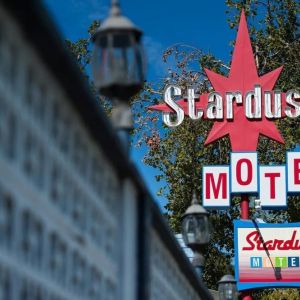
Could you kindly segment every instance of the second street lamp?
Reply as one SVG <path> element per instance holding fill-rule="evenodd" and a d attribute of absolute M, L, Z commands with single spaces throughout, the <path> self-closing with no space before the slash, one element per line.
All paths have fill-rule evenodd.
<path fill-rule="evenodd" d="M 205 260 L 203 254 L 203 250 L 205 245 L 209 243 L 211 236 L 211 227 L 208 216 L 210 214 L 198 203 L 195 192 L 193 195 L 192 202 L 184 214 L 182 220 L 182 233 L 184 242 L 187 246 L 193 250 L 194 255 L 192 263 L 198 275 L 202 277 Z"/>
<path fill-rule="evenodd" d="M 218 283 L 218 289 L 220 297 L 220 299 L 225 300 L 237 300 L 238 298 L 238 294 L 236 285 L 236 281 L 232 275 L 224 275 Z"/>

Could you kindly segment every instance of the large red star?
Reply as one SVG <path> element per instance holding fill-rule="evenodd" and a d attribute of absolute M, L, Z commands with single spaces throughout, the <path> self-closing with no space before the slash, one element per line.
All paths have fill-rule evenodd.
<path fill-rule="evenodd" d="M 225 77 L 207 69 L 205 71 L 215 91 L 219 92 L 225 100 L 225 94 L 230 91 L 234 92 L 238 91 L 242 93 L 243 97 L 243 104 L 238 104 L 234 103 L 234 114 L 232 120 L 223 119 L 225 120 L 215 122 L 205 142 L 205 146 L 229 134 L 232 151 L 255 151 L 257 147 L 259 135 L 261 134 L 274 140 L 280 143 L 284 143 L 284 140 L 273 122 L 269 120 L 262 114 L 261 120 L 251 120 L 246 117 L 244 105 L 244 95 L 249 91 L 253 90 L 255 84 L 260 84 L 263 96 L 264 91 L 271 91 L 273 88 L 281 72 L 282 67 L 275 70 L 260 77 L 258 76 L 245 16 L 244 11 L 242 11 L 236 42 L 233 54 L 229 76 Z M 200 101 L 196 103 L 196 108 L 203 108 L 207 103 L 207 94 L 200 95 Z M 171 111 L 167 105 L 161 104 L 150 108 L 152 109 L 166 111 Z M 187 115 L 187 103 L 179 99 L 178 104 L 182 106 Z M 264 112 L 264 101 L 262 101 L 262 112 Z M 223 110 L 226 111 L 226 105 Z"/>
<path fill-rule="evenodd" d="M 229 77 L 225 77 L 206 69 L 206 73 L 214 89 L 219 92 L 224 96 L 226 91 L 241 91 L 242 95 L 249 91 L 254 89 L 254 84 L 258 84 L 262 87 L 262 92 L 272 90 L 281 72 L 282 67 L 275 70 L 260 77 L 258 75 L 250 40 L 244 11 L 242 11 L 236 42 L 233 54 Z M 284 141 L 273 122 L 269 120 L 262 114 L 262 120 L 248 120 L 245 114 L 244 105 L 235 104 L 234 109 L 234 117 L 232 121 L 226 119 L 222 122 L 215 122 L 212 129 L 205 142 L 205 145 L 217 140 L 228 134 L 230 138 L 232 151 L 251 151 L 256 150 L 258 142 L 259 134 L 263 135 L 284 144 Z M 265 106 L 262 100 L 262 108 Z"/>

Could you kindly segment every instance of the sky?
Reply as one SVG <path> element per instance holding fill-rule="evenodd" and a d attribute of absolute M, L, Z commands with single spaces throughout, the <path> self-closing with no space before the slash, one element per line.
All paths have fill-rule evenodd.
<path fill-rule="evenodd" d="M 231 49 L 230 42 L 235 39 L 236 32 L 228 27 L 227 20 L 225 0 L 187 0 L 183 1 L 175 0 L 126 0 L 120 0 L 121 7 L 123 14 L 130 18 L 143 32 L 143 39 L 147 60 L 147 81 L 157 81 L 166 74 L 167 67 L 162 61 L 161 57 L 164 50 L 170 46 L 179 43 L 196 47 L 213 54 L 219 59 L 229 62 Z M 61 32 L 62 37 L 74 41 L 78 39 L 87 37 L 87 29 L 93 20 L 102 20 L 107 16 L 110 5 L 110 0 L 44 0 L 45 4 Z M 131 152 L 131 157 L 140 171 L 146 182 L 152 194 L 159 204 L 162 209 L 166 202 L 166 198 L 157 198 L 156 193 L 163 183 L 157 183 L 154 176 L 158 174 L 158 171 L 143 164 L 142 160 L 143 158 L 145 149 L 139 149 L 133 148 Z"/>

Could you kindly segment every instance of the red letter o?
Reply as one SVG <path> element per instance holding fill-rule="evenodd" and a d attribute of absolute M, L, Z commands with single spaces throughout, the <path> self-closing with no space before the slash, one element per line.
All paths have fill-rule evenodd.
<path fill-rule="evenodd" d="M 236 169 L 236 177 L 238 184 L 243 185 L 248 185 L 251 183 L 253 176 L 253 171 L 251 161 L 248 159 L 241 159 L 237 162 Z M 241 165 L 244 163 L 246 163 L 248 171 L 247 173 L 248 175 L 246 179 L 247 180 L 242 180 L 241 171 Z"/>

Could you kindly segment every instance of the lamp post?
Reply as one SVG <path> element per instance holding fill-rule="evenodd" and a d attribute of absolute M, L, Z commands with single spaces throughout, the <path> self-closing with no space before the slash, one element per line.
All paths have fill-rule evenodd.
<path fill-rule="evenodd" d="M 236 285 L 236 281 L 232 275 L 224 275 L 218 283 L 218 288 L 220 300 L 237 300 L 238 298 L 238 293 Z"/>
<path fill-rule="evenodd" d="M 121 14 L 120 6 L 118 0 L 112 0 L 110 12 L 108 17 L 100 26 L 96 31 L 92 38 L 94 45 L 94 49 L 92 57 L 92 64 L 95 86 L 100 93 L 112 100 L 115 106 L 112 113 L 112 120 L 113 124 L 119 133 L 125 133 L 129 139 L 129 132 L 133 127 L 132 115 L 130 107 L 130 98 L 139 92 L 142 87 L 144 80 L 144 58 L 143 49 L 141 42 L 142 32 L 126 17 Z"/>
<path fill-rule="evenodd" d="M 188 208 L 184 214 L 182 218 L 182 233 L 184 242 L 188 247 L 192 249 L 194 255 L 192 263 L 196 271 L 200 278 L 202 278 L 205 261 L 203 254 L 203 249 L 205 245 L 209 243 L 211 236 L 211 226 L 208 218 L 209 214 L 198 202 L 194 192 L 191 204 Z"/>

